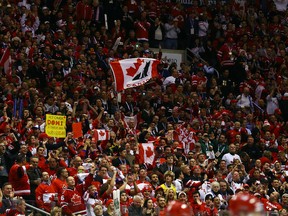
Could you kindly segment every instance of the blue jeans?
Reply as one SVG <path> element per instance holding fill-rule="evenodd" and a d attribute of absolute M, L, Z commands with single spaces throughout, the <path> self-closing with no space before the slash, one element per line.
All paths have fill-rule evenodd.
<path fill-rule="evenodd" d="M 166 38 L 165 41 L 165 49 L 177 49 L 178 47 L 178 41 L 179 40 L 175 39 Z"/>

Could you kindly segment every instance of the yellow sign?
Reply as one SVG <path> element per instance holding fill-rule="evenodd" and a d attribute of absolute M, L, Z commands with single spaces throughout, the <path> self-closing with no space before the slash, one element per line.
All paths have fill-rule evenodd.
<path fill-rule="evenodd" d="M 66 116 L 55 115 L 47 114 L 46 115 L 46 120 L 45 131 L 48 136 L 60 138 L 65 138 L 66 136 Z"/>

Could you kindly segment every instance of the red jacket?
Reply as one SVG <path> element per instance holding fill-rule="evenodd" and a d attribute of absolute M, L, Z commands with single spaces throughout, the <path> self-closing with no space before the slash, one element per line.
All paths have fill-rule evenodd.
<path fill-rule="evenodd" d="M 86 209 L 84 202 L 82 198 L 82 194 L 75 188 L 73 189 L 70 188 L 66 189 L 61 197 L 61 207 L 63 211 L 64 214 L 68 215 L 72 215 L 73 213 L 81 211 Z"/>
<path fill-rule="evenodd" d="M 150 26 L 150 23 L 146 21 L 137 21 L 139 22 L 135 22 L 135 28 L 136 36 L 138 40 L 148 40 L 148 34 Z"/>
<path fill-rule="evenodd" d="M 78 21 L 83 20 L 90 21 L 92 18 L 92 8 L 89 4 L 85 4 L 81 1 L 77 3 L 76 8 L 76 18 Z"/>
<path fill-rule="evenodd" d="M 221 65 L 226 66 L 231 66 L 235 64 L 234 58 L 235 58 L 232 53 L 232 52 L 236 52 L 238 53 L 237 49 L 235 45 L 229 46 L 226 42 L 219 50 L 217 54 L 218 60 L 219 61 Z"/>
<path fill-rule="evenodd" d="M 67 184 L 66 180 L 63 181 L 58 178 L 56 178 L 56 179 L 52 181 L 52 186 L 55 192 L 58 193 L 58 198 L 61 198 L 62 193 L 67 189 Z"/>
<path fill-rule="evenodd" d="M 9 174 L 9 181 L 12 185 L 15 191 L 14 192 L 15 196 L 19 196 L 30 195 L 30 184 L 28 176 L 26 172 L 26 169 L 30 167 L 26 166 L 21 166 L 18 164 L 14 164 L 11 168 Z"/>
<path fill-rule="evenodd" d="M 15 209 L 7 209 L 6 212 L 6 214 L 4 215 L 9 216 L 25 216 L 25 214 L 20 212 L 21 211 L 19 211 Z"/>
<path fill-rule="evenodd" d="M 45 211 L 50 212 L 51 210 L 51 202 L 55 200 L 55 196 L 58 196 L 53 187 L 51 184 L 49 185 L 46 183 L 42 182 L 36 189 L 35 191 L 36 199 L 36 203 L 37 207 L 38 207 L 45 210 Z"/>
<path fill-rule="evenodd" d="M 90 174 L 85 178 L 85 183 L 77 185 L 74 189 L 70 188 L 67 188 L 63 193 L 61 197 L 61 202 L 60 204 L 64 214 L 71 215 L 73 213 L 86 210 L 86 207 L 84 203 L 83 196 L 84 193 L 91 184 L 93 180 L 93 176 L 94 175 Z"/>
<path fill-rule="evenodd" d="M 55 179 L 56 179 L 56 174 L 57 168 L 53 169 L 50 168 L 48 163 L 43 163 L 45 164 L 41 164 L 40 166 L 38 165 L 42 172 L 47 172 L 49 174 L 51 181 Z M 61 160 L 59 160 L 59 165 L 60 167 L 64 167 L 67 168 L 67 163 L 66 165 L 65 161 Z"/>
<path fill-rule="evenodd" d="M 265 198 L 261 198 L 261 202 L 263 203 L 264 207 L 265 210 L 267 211 L 271 211 L 276 209 L 278 211 L 282 209 L 283 207 L 277 202 L 271 202 L 267 199 Z"/>
<path fill-rule="evenodd" d="M 195 215 L 197 215 L 199 212 L 200 214 L 205 212 L 206 210 L 207 212 L 206 205 L 203 201 L 199 206 L 199 204 L 194 202 L 192 203 L 191 204 L 192 208 Z"/>

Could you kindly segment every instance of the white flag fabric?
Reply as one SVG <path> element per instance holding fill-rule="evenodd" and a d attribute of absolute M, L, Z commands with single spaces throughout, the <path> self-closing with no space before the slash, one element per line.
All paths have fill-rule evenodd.
<path fill-rule="evenodd" d="M 154 163 L 155 156 L 154 145 L 153 143 L 140 143 L 139 146 L 139 164 L 141 164 L 145 163 L 153 165 Z"/>
<path fill-rule="evenodd" d="M 147 58 L 132 58 L 130 59 L 126 59 L 114 61 L 111 61 L 110 64 L 114 77 L 115 83 L 116 88 L 114 89 L 118 92 L 121 91 L 125 89 L 139 86 L 143 85 L 147 82 L 153 77 L 158 77 L 157 66 L 159 63 L 159 61 L 155 59 Z"/>
<path fill-rule="evenodd" d="M 135 124 L 134 129 L 138 128 L 137 127 L 138 121 L 137 115 L 131 116 L 124 116 L 123 114 L 124 118 L 123 116 L 124 124 L 125 128 L 129 128 L 129 124 L 130 122 L 134 122 L 134 126 Z"/>
<path fill-rule="evenodd" d="M 114 215 L 117 216 L 121 216 L 120 201 L 120 190 L 118 189 L 116 190 L 114 190 L 113 193 L 114 211 Z"/>
<path fill-rule="evenodd" d="M 0 66 L 5 68 L 4 69 L 5 74 L 10 75 L 12 71 L 11 65 L 12 59 L 11 61 L 10 49 L 6 48 L 1 58 L 0 62 Z"/>
<path fill-rule="evenodd" d="M 110 138 L 110 132 L 106 130 L 102 129 L 95 129 L 94 132 L 94 137 L 97 141 L 102 140 L 109 140 Z"/>
<path fill-rule="evenodd" d="M 89 174 L 90 173 L 77 173 L 77 176 L 80 181 L 83 182 L 85 179 Z"/>

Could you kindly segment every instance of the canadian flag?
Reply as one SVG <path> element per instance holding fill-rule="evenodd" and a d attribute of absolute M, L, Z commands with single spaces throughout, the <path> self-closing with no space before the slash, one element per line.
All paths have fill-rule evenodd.
<path fill-rule="evenodd" d="M 152 78 L 158 76 L 157 67 L 158 63 L 159 65 L 159 60 L 148 58 L 133 58 L 129 59 L 126 59 L 114 61 L 111 61 L 110 64 L 114 77 L 115 83 L 116 88 L 114 89 L 118 92 L 119 92 L 125 89 L 139 86 L 143 85 L 147 82 Z"/>
<path fill-rule="evenodd" d="M 187 155 L 188 153 L 188 152 L 194 149 L 194 145 L 198 140 L 196 134 L 196 133 L 193 129 L 189 128 L 183 124 L 182 125 L 178 125 L 175 131 L 177 135 L 175 136 L 174 134 L 174 140 L 176 140 L 181 141 L 184 145 L 184 151 Z"/>
<path fill-rule="evenodd" d="M 4 69 L 5 74 L 10 75 L 11 75 L 12 70 L 11 65 L 12 62 L 10 53 L 10 49 L 8 48 L 5 49 L 0 61 L 0 66 L 5 68 Z"/>
<path fill-rule="evenodd" d="M 110 138 L 110 132 L 106 130 L 102 129 L 95 129 L 94 132 L 94 137 L 97 141 L 102 140 L 109 140 Z"/>
<path fill-rule="evenodd" d="M 131 116 L 125 116 L 123 115 L 124 124 L 125 128 L 129 128 L 129 124 L 130 122 L 134 122 L 134 128 L 135 130 L 138 124 L 138 117 L 137 115 Z"/>
<path fill-rule="evenodd" d="M 155 156 L 154 145 L 153 143 L 140 143 L 139 146 L 139 164 L 141 164 L 145 163 L 153 165 L 154 163 Z"/>

